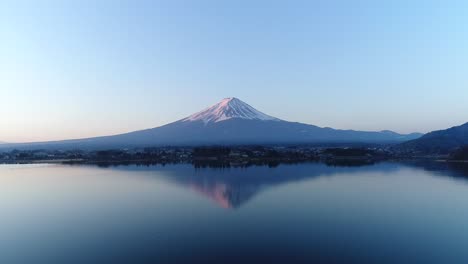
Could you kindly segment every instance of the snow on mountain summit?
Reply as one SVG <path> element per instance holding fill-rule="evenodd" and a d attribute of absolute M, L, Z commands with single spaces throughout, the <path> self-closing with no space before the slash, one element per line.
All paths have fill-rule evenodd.
<path fill-rule="evenodd" d="M 280 119 L 270 116 L 259 111 L 254 108 L 246 103 L 234 97 L 226 98 L 214 105 L 206 109 L 192 115 L 186 118 L 181 120 L 182 122 L 193 121 L 202 121 L 206 124 L 210 123 L 214 123 L 234 118 L 254 120 L 271 121 L 280 121 Z"/>

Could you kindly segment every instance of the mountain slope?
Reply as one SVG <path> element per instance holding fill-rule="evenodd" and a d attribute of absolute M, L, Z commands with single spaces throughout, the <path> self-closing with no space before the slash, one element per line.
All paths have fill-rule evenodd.
<path fill-rule="evenodd" d="M 413 151 L 425 153 L 430 154 L 445 154 L 449 153 L 458 148 L 463 146 L 468 145 L 468 123 L 459 126 L 457 126 L 444 130 L 440 130 L 431 132 L 425 135 L 420 138 L 413 140 L 400 144 L 397 148 L 404 151 Z"/>
<path fill-rule="evenodd" d="M 40 148 L 104 148 L 173 145 L 201 145 L 224 144 L 257 144 L 280 143 L 309 143 L 332 142 L 358 142 L 369 143 L 392 142 L 401 142 L 419 137 L 419 134 L 401 135 L 391 131 L 373 132 L 368 132 L 348 130 L 338 130 L 330 128 L 322 128 L 312 125 L 285 121 L 265 114 L 236 98 L 226 98 L 220 102 L 202 111 L 180 120 L 163 126 L 119 135 L 84 139 L 16 145 L 17 147 Z"/>

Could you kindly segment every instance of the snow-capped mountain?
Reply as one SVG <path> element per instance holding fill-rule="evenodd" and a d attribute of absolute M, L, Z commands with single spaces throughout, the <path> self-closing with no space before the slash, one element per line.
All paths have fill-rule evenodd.
<path fill-rule="evenodd" d="M 389 131 L 373 132 L 346 130 L 338 130 L 330 128 L 323 128 L 316 126 L 302 123 L 285 121 L 260 112 L 251 106 L 236 98 L 226 98 L 218 103 L 206 109 L 175 122 L 155 128 L 143 130 L 117 135 L 83 139 L 49 142 L 7 145 L 8 147 L 22 148 L 81 148 L 86 149 L 136 147 L 182 145 L 186 146 L 201 145 L 230 144 L 293 144 L 316 143 L 332 143 L 343 142 L 352 143 L 356 142 L 363 143 L 379 143 L 402 142 L 420 137 L 420 134 L 415 134 L 404 135 Z"/>
<path fill-rule="evenodd" d="M 274 121 L 281 121 L 280 119 L 270 116 L 259 111 L 252 107 L 246 103 L 234 97 L 224 99 L 218 103 L 206 109 L 201 111 L 181 120 L 181 121 L 185 122 L 194 121 L 201 121 L 205 124 L 219 122 L 234 118 L 251 120 Z"/>

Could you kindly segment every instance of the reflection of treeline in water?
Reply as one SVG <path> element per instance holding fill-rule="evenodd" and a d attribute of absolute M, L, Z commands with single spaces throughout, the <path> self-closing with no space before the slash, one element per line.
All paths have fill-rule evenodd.
<path fill-rule="evenodd" d="M 376 161 L 372 159 L 329 159 L 325 161 L 325 164 L 329 166 L 344 167 L 354 167 L 367 166 L 376 164 L 377 161 Z"/>
<path fill-rule="evenodd" d="M 443 161 L 423 160 L 408 160 L 406 161 L 400 161 L 400 163 L 408 166 L 415 167 L 431 172 L 438 173 L 438 175 L 442 175 L 457 178 L 468 178 L 468 162 L 447 162 Z"/>
<path fill-rule="evenodd" d="M 453 160 L 464 161 L 468 161 L 468 146 L 464 146 L 456 150 L 450 155 L 450 159 Z"/>

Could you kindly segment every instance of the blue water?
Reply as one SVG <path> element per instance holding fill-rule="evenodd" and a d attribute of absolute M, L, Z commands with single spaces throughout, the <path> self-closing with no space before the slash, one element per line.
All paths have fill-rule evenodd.
<path fill-rule="evenodd" d="M 356 167 L 334 167 L 318 164 L 281 165 L 277 167 L 219 168 L 196 169 L 190 165 L 96 167 L 92 166 L 42 165 L 0 165 L 0 263 L 468 263 L 468 170 L 462 165 L 451 166 L 439 163 L 382 163 L 375 165 Z"/>

